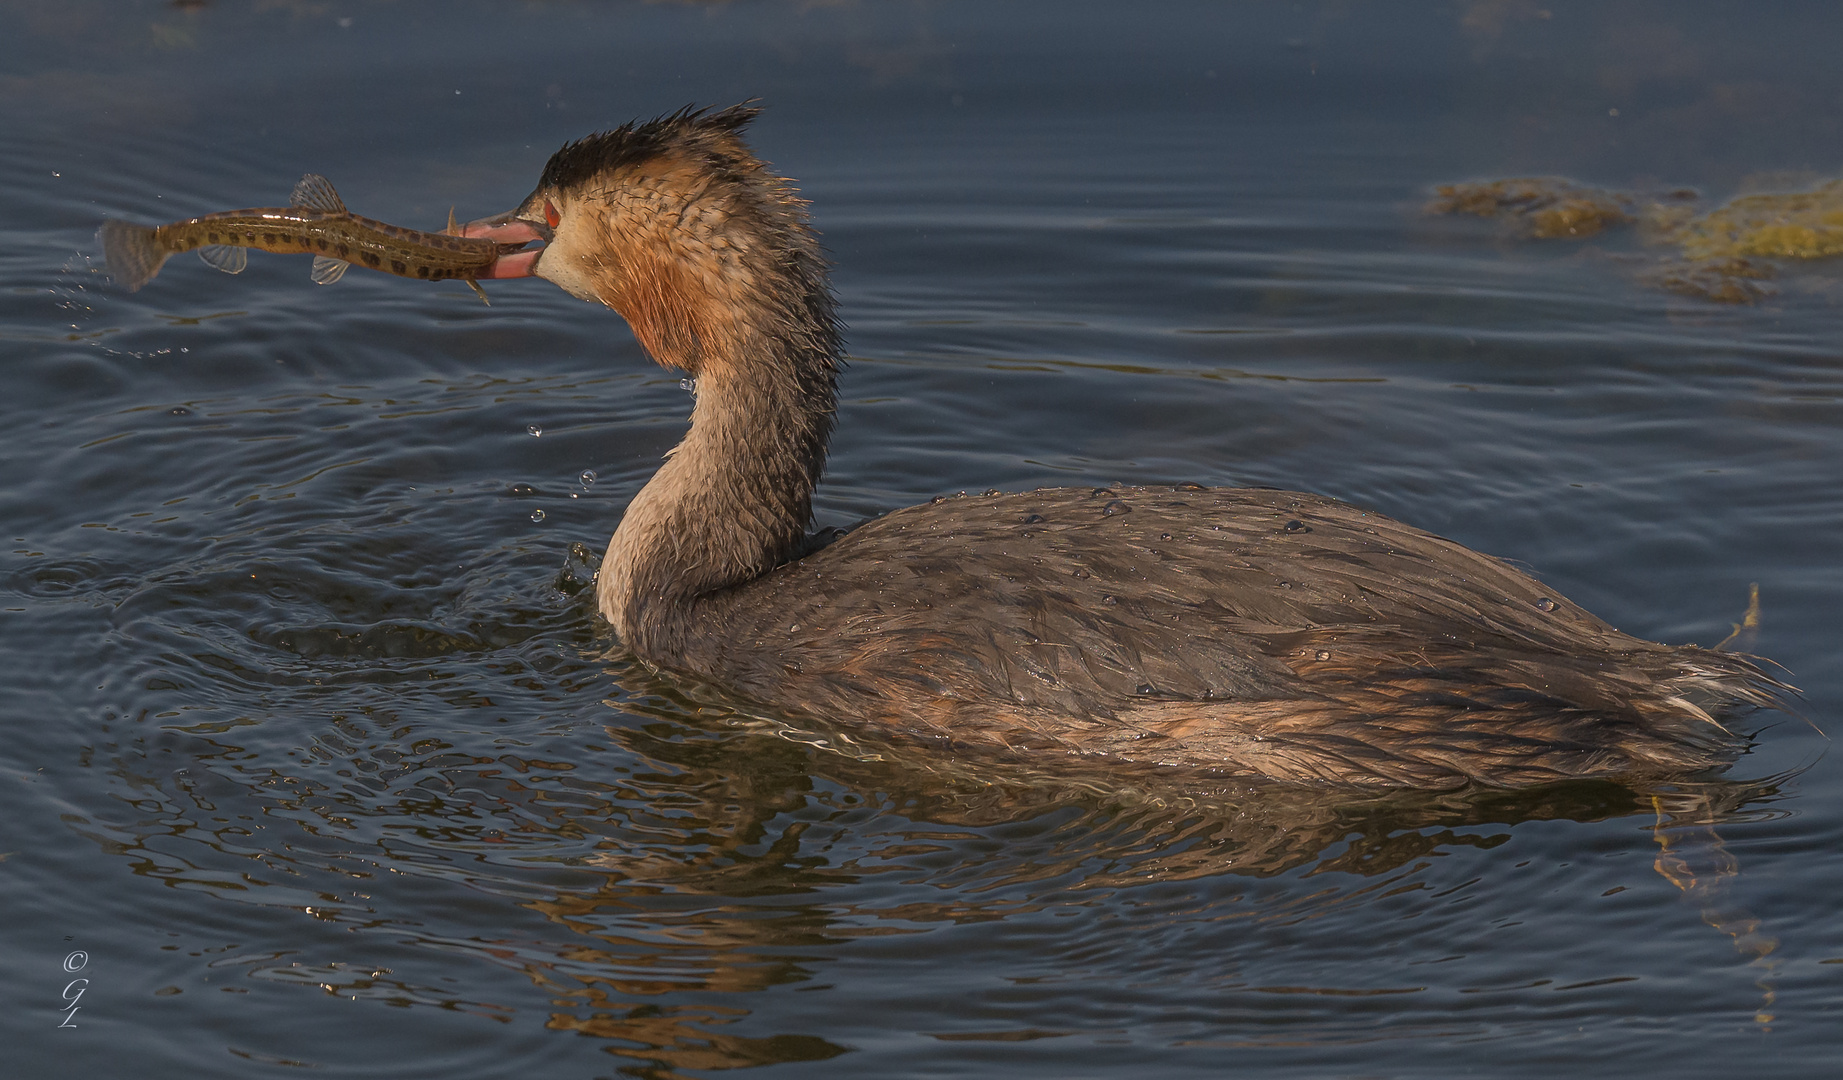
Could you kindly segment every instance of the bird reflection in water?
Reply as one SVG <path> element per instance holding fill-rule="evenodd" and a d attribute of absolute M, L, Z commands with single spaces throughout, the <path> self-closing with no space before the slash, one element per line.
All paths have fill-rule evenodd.
<path fill-rule="evenodd" d="M 679 842 L 614 841 L 586 861 L 607 874 L 595 891 L 569 892 L 526 905 L 599 946 L 559 952 L 559 964 L 529 964 L 527 975 L 558 996 L 550 1027 L 614 1040 L 608 1052 L 652 1063 L 653 1075 L 827 1057 L 844 1049 L 812 1035 L 742 1038 L 720 1030 L 749 1016 L 745 1008 L 657 1004 L 662 997 L 687 992 L 743 993 L 821 979 L 830 951 L 856 937 L 924 932 L 930 924 L 996 921 L 1045 910 L 1065 897 L 1222 876 L 1352 875 L 1362 883 L 1283 893 L 1275 903 L 1235 904 L 1221 915 L 1259 923 L 1351 912 L 1412 885 L 1433 858 L 1460 848 L 1497 848 L 1520 823 L 1549 820 L 1588 822 L 1653 815 L 1659 872 L 1761 966 L 1775 945 L 1746 911 L 1728 901 L 1740 865 L 1722 842 L 1717 826 L 1776 797 L 1776 784 L 1716 781 L 1641 788 L 1597 780 L 1524 791 L 1394 792 L 1381 797 L 1267 784 L 1232 788 L 1171 785 L 1148 771 L 1140 788 L 1122 793 L 1117 762 L 1090 776 L 1023 761 L 956 774 L 936 754 L 887 745 L 849 744 L 843 731 L 788 740 L 767 720 L 753 726 L 708 700 L 684 698 L 682 682 L 663 683 L 634 665 L 619 680 L 635 691 L 622 708 L 658 723 L 608 729 L 634 755 L 666 767 L 647 776 L 646 803 L 668 808 Z M 838 895 L 884 874 L 946 887 L 949 898 L 936 902 L 850 903 Z M 837 823 L 893 812 L 903 824 L 874 831 Z M 1765 966 L 1757 1024 L 1772 1020 L 1771 967 Z M 634 805 L 604 813 L 641 825 Z M 786 904 L 773 899 L 830 894 L 829 898 Z M 837 738 L 839 752 L 811 748 Z"/>
<path fill-rule="evenodd" d="M 431 739 L 426 728 L 380 709 L 339 715 L 291 758 L 234 744 L 237 722 L 201 724 L 124 744 L 110 766 L 134 806 L 123 824 L 89 821 L 78 826 L 149 877 L 239 903 L 294 906 L 332 924 L 417 928 L 406 941 L 420 955 L 467 956 L 519 973 L 550 998 L 546 1026 L 598 1039 L 636 1075 L 660 1076 L 827 1058 L 847 1051 L 832 1034 L 764 1017 L 750 997 L 770 989 L 821 986 L 850 945 L 881 937 L 880 949 L 948 925 L 1023 921 L 1071 903 L 1141 907 L 1146 889 L 1173 882 L 1247 880 L 1185 920 L 1246 926 L 1248 934 L 1327 918 L 1372 927 L 1392 898 L 1426 888 L 1442 855 L 1499 847 L 1525 822 L 1649 820 L 1661 873 L 1761 970 L 1757 1024 L 1773 1021 L 1774 941 L 1733 897 L 1740 867 L 1719 836 L 1724 823 L 1756 817 L 1779 793 L 1776 782 L 1715 781 L 1645 786 L 1592 780 L 1528 789 L 1369 793 L 1266 784 L 1173 781 L 1167 774 L 1050 770 L 1042 760 L 989 761 L 958 768 L 933 749 L 847 741 L 845 731 L 788 731 L 620 659 L 611 661 L 620 696 L 587 726 L 580 710 L 563 738 L 582 751 L 569 757 L 512 748 L 492 729 Z M 364 963 L 360 945 L 345 963 L 297 965 L 286 950 L 228 952 L 213 968 L 399 1006 L 432 1006 L 516 1024 L 522 1005 L 487 979 L 465 994 L 405 962 L 396 973 Z M 459 927 L 389 894 L 389 881 L 426 881 L 513 903 L 559 929 L 509 915 L 496 934 L 476 911 Z M 578 651 L 580 659 L 546 673 L 551 685 L 606 685 L 607 667 Z M 1340 1015 L 1304 1010 L 1286 1038 L 1335 1038 Z M 1112 929 L 1078 947 L 1101 951 L 1151 949 Z M 169 751 L 187 764 L 168 784 L 157 764 Z M 248 821 L 297 826 L 252 833 Z"/>

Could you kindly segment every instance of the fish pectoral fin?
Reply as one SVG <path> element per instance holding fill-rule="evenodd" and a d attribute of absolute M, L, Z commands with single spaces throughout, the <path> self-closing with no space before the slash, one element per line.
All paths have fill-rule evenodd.
<path fill-rule="evenodd" d="M 346 209 L 331 182 L 321 175 L 309 173 L 304 175 L 296 185 L 290 199 L 291 206 L 337 213 L 345 213 Z"/>
<path fill-rule="evenodd" d="M 344 261 L 323 256 L 314 256 L 310 276 L 315 284 L 328 285 L 335 283 L 342 277 L 351 264 Z"/>
<path fill-rule="evenodd" d="M 248 253 L 245 247 L 225 245 L 207 245 L 197 249 L 199 256 L 209 265 L 227 274 L 239 274 L 247 267 Z"/>
<path fill-rule="evenodd" d="M 490 306 L 490 300 L 476 279 L 469 278 L 464 279 L 472 290 L 477 294 L 484 304 Z"/>

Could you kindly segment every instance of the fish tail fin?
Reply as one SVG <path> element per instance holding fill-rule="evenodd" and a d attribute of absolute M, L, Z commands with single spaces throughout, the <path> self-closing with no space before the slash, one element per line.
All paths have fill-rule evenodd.
<path fill-rule="evenodd" d="M 155 229 L 117 220 L 107 220 L 100 228 L 98 234 L 110 275 L 130 292 L 138 290 L 156 275 L 169 254 L 158 242 Z"/>

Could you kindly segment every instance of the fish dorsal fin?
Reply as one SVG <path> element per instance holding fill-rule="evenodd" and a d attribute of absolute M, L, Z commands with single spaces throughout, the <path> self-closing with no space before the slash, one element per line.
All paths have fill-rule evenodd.
<path fill-rule="evenodd" d="M 310 274 L 312 281 L 317 284 L 328 285 L 337 282 L 351 265 L 347 262 L 323 256 L 316 256 L 313 261 Z"/>
<path fill-rule="evenodd" d="M 448 215 L 448 219 L 447 226 L 444 231 L 444 235 L 457 236 L 461 235 L 460 229 L 457 225 L 453 206 L 451 206 Z"/>
<path fill-rule="evenodd" d="M 248 252 L 245 247 L 224 245 L 207 245 L 197 249 L 200 257 L 209 265 L 227 274 L 239 274 L 246 268 Z"/>
<path fill-rule="evenodd" d="M 346 208 L 330 181 L 321 175 L 309 173 L 304 175 L 296 185 L 291 196 L 290 204 L 295 207 L 339 213 L 346 212 Z"/>

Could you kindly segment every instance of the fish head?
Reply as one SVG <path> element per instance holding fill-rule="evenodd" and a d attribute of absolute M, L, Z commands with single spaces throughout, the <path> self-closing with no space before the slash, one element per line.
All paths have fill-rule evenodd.
<path fill-rule="evenodd" d="M 562 147 L 547 163 L 537 188 L 513 211 L 465 227 L 465 234 L 512 242 L 545 241 L 541 249 L 502 256 L 484 277 L 536 276 L 550 281 L 574 296 L 611 307 L 628 321 L 642 345 L 661 365 L 698 372 L 705 360 L 773 322 L 823 284 L 823 260 L 806 222 L 804 203 L 745 146 L 740 132 L 757 111 L 745 106 L 713 112 L 688 111 L 595 134 Z"/>
<path fill-rule="evenodd" d="M 546 222 L 539 193 L 535 192 L 517 208 L 491 217 L 470 222 L 454 230 L 461 236 L 491 240 L 502 245 L 502 251 L 520 245 L 527 245 L 523 250 L 506 251 L 478 277 L 485 279 L 497 279 L 540 276 L 535 267 L 545 248 L 527 246 L 535 243 L 547 245 L 552 237 L 552 231 Z M 536 217 L 532 217 L 534 201 Z"/>

